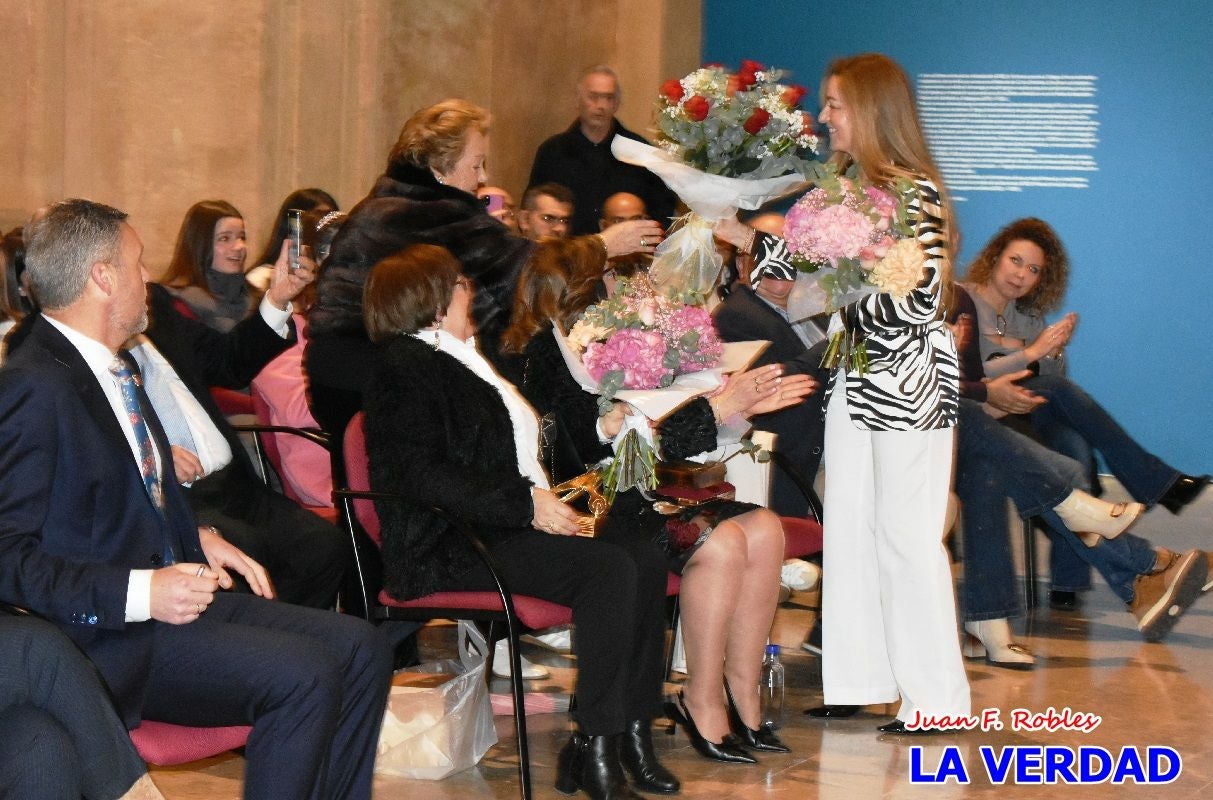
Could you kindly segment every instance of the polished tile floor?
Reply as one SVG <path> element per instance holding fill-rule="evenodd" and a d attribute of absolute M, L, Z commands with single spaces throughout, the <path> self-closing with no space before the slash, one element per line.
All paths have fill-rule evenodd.
<path fill-rule="evenodd" d="M 788 679 L 787 722 L 783 735 L 795 752 L 787 756 L 764 756 L 759 766 L 718 766 L 695 755 L 681 731 L 675 736 L 657 735 L 657 745 L 666 763 L 683 779 L 682 797 L 718 799 L 776 797 L 834 800 L 857 798 L 959 798 L 1007 796 L 1018 798 L 1066 797 L 1213 798 L 1213 738 L 1207 735 L 1213 720 L 1213 592 L 1196 604 L 1163 644 L 1145 644 L 1136 633 L 1133 620 L 1104 585 L 1096 585 L 1077 613 L 1062 613 L 1043 607 L 1015 624 L 1039 657 L 1036 671 L 1016 672 L 968 661 L 974 711 L 998 709 L 1006 726 L 1002 731 L 957 733 L 925 740 L 880 736 L 874 728 L 889 719 L 894 708 L 874 707 L 849 720 L 822 723 L 804 716 L 801 710 L 821 702 L 819 661 L 798 648 L 812 615 L 805 595 L 795 595 L 778 613 L 772 640 L 783 645 Z M 1183 761 L 1180 776 L 1167 785 L 1010 785 L 995 785 L 987 775 L 980 748 L 987 745 L 999 756 L 1006 745 L 1098 746 L 1120 760 L 1122 748 L 1171 747 Z M 375 797 L 382 799 L 509 798 L 517 796 L 515 745 L 510 717 L 496 717 L 500 740 L 478 767 L 437 782 L 378 778 Z M 154 770 L 152 775 L 170 800 L 225 800 L 239 798 L 242 759 L 234 754 L 182 768 Z M 1178 549 L 1213 545 L 1213 501 L 1175 520 L 1164 511 L 1152 510 L 1136 529 L 1157 544 Z M 529 717 L 536 798 L 561 797 L 552 788 L 555 756 L 567 733 L 567 720 L 563 713 Z M 1011 710 L 1019 708 L 1043 712 L 1050 707 L 1095 713 L 1103 720 L 1091 733 L 1010 730 Z M 911 784 L 910 770 L 914 758 L 920 758 L 920 774 L 936 773 L 943 759 L 964 764 L 971 782 L 928 786 Z M 564 692 L 572 684 L 572 660 L 527 647 L 527 655 L 553 668 L 553 679 L 534 684 L 537 691 Z M 429 629 L 423 641 L 423 657 L 441 657 L 449 649 L 453 627 Z M 503 681 L 494 681 L 494 691 L 507 691 Z"/>

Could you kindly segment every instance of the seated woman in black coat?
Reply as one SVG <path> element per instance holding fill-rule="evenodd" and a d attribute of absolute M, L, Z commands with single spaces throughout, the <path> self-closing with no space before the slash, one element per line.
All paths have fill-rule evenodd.
<path fill-rule="evenodd" d="M 364 395 L 372 488 L 404 495 L 406 503 L 376 503 L 382 524 L 385 589 L 405 600 L 440 590 L 493 590 L 494 583 L 469 546 L 429 509 L 436 506 L 474 526 L 502 567 L 510 590 L 571 606 L 575 625 L 579 673 L 575 719 L 579 727 L 560 756 L 557 787 L 568 794 L 581 787 L 594 798 L 637 798 L 622 775 L 621 760 L 640 789 L 668 793 L 678 790 L 678 781 L 657 760 L 652 748 L 650 721 L 660 712 L 663 671 L 665 559 L 646 543 L 610 543 L 577 536 L 579 515 L 553 495 L 538 458 L 539 424 L 529 404 L 478 352 L 471 312 L 474 289 L 449 251 L 433 245 L 415 244 L 380 262 L 371 273 L 364 298 L 367 332 L 379 346 L 379 366 Z"/>
<path fill-rule="evenodd" d="M 716 760 L 754 762 L 742 749 L 788 751 L 771 729 L 760 726 L 758 686 L 763 650 L 775 611 L 784 546 L 782 525 L 775 513 L 749 504 L 718 500 L 666 517 L 637 489 L 617 495 L 599 540 L 616 543 L 641 543 L 668 557 L 670 569 L 682 573 L 681 600 L 689 679 L 672 716 L 684 724 L 699 754 Z M 601 276 L 581 266 L 569 246 L 557 243 L 528 262 L 519 281 L 511 325 L 502 337 L 502 351 L 520 355 L 518 369 L 524 394 L 541 414 L 555 414 L 559 430 L 577 451 L 572 468 L 552 478 L 562 482 L 612 452 L 608 442 L 620 429 L 626 405 L 619 403 L 599 420 L 596 396 L 582 390 L 570 374 L 551 331 L 553 319 L 567 330 L 596 297 Z M 814 388 L 807 375 L 781 376 L 781 366 L 770 365 L 730 377 L 723 390 L 709 399 L 698 398 L 665 418 L 660 425 L 661 449 L 665 458 L 680 459 L 717 448 L 717 420 L 773 411 L 801 402 Z"/>

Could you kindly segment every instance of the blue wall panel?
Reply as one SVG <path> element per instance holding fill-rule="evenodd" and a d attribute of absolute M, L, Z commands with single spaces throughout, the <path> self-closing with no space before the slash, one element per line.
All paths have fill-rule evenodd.
<path fill-rule="evenodd" d="M 994 231 L 1016 217 L 1034 215 L 1048 220 L 1065 240 L 1072 262 L 1071 288 L 1061 311 L 1077 310 L 1082 320 L 1069 352 L 1071 374 L 1147 448 L 1185 472 L 1213 472 L 1213 356 L 1208 352 L 1213 330 L 1213 236 L 1209 222 L 1213 191 L 1213 4 L 1204 0 L 1173 0 L 1158 4 L 1116 0 L 967 2 L 864 0 L 816 2 L 705 0 L 703 61 L 734 65 L 746 57 L 794 71 L 793 79 L 812 89 L 805 106 L 812 106 L 825 66 L 835 57 L 869 51 L 881 51 L 897 59 L 912 77 L 925 73 L 991 73 L 1093 75 L 1098 77 L 1099 165 L 1087 189 L 1025 189 L 1020 192 L 966 192 L 956 211 L 963 244 L 957 267 L 959 273 Z"/>

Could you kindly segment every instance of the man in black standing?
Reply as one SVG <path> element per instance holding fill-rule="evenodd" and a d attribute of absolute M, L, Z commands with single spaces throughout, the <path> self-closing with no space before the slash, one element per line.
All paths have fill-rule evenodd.
<path fill-rule="evenodd" d="M 597 233 L 605 199 L 619 192 L 628 192 L 642 198 L 652 218 L 667 226 L 678 198 L 657 177 L 644 168 L 624 163 L 616 159 L 610 150 L 611 140 L 617 135 L 643 142 L 644 138 L 622 126 L 615 117 L 620 105 L 621 93 L 616 73 L 609 66 L 599 65 L 588 69 L 578 81 L 576 90 L 578 118 L 568 129 L 547 139 L 537 150 L 527 187 L 552 182 L 568 187 L 575 197 L 571 236 Z"/>

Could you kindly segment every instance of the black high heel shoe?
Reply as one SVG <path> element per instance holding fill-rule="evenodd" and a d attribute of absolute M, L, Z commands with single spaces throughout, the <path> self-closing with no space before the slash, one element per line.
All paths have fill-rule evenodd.
<path fill-rule="evenodd" d="M 1173 514 L 1177 515 L 1181 513 L 1186 506 L 1196 499 L 1210 482 L 1211 478 L 1207 475 L 1198 476 L 1180 475 L 1157 502 L 1164 506 Z"/>
<path fill-rule="evenodd" d="M 724 684 L 731 730 L 739 739 L 743 747 L 750 750 L 770 752 L 791 753 L 790 748 L 780 740 L 771 723 L 760 724 L 757 730 L 751 729 L 744 723 L 737 708 L 731 689 L 726 678 Z"/>
<path fill-rule="evenodd" d="M 677 704 L 668 700 L 665 704 L 666 715 L 677 725 L 682 725 L 696 752 L 707 759 L 729 763 L 756 764 L 757 760 L 745 752 L 736 736 L 731 733 L 725 735 L 720 743 L 711 742 L 699 733 L 693 719 L 686 708 L 682 692 L 678 693 Z"/>

